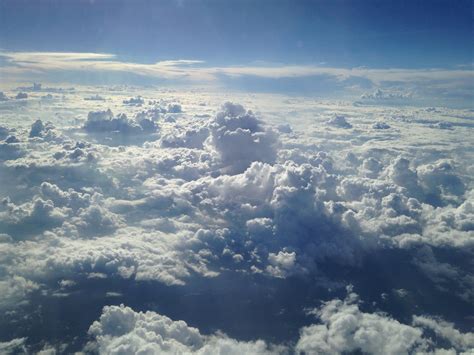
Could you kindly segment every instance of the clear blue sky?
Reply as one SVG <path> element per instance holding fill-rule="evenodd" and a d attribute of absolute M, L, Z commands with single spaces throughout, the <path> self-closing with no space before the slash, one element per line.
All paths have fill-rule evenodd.
<path fill-rule="evenodd" d="M 472 2 L 468 0 L 442 1 L 429 0 L 329 1 L 244 0 L 232 1 L 194 0 L 152 1 L 94 0 L 88 1 L 0 0 L 0 49 L 10 51 L 46 51 L 101 52 L 118 54 L 121 59 L 144 63 L 170 59 L 199 59 L 217 65 L 235 65 L 257 61 L 297 64 L 326 62 L 329 66 L 342 67 L 365 66 L 375 68 L 417 68 L 450 67 L 472 63 L 473 17 Z"/>

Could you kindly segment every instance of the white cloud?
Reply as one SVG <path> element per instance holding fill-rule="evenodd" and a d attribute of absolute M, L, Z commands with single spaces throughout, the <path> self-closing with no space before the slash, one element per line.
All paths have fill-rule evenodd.
<path fill-rule="evenodd" d="M 5 57 L 5 63 L 0 69 L 4 77 L 14 81 L 23 80 L 32 75 L 42 75 L 46 78 L 54 77 L 56 72 L 84 72 L 131 73 L 146 78 L 171 79 L 177 82 L 208 84 L 219 82 L 222 77 L 235 78 L 252 76 L 264 79 L 301 78 L 312 76 L 320 76 L 328 78 L 337 84 L 353 79 L 367 80 L 379 88 L 372 94 L 363 94 L 363 99 L 372 101 L 389 100 L 402 100 L 406 101 L 410 94 L 401 93 L 390 88 L 390 83 L 397 83 L 397 87 L 417 88 L 419 97 L 426 96 L 443 97 L 451 91 L 456 90 L 468 96 L 472 88 L 472 80 L 474 72 L 468 69 L 439 69 L 435 68 L 413 69 L 390 68 L 386 69 L 377 69 L 360 67 L 350 68 L 342 68 L 312 65 L 294 65 L 272 64 L 237 66 L 210 66 L 200 60 L 170 60 L 149 64 L 120 61 L 114 54 L 86 53 L 22 52 L 0 52 L 0 56 Z M 349 86 L 347 92 L 351 93 L 354 89 Z M 379 89 L 388 85 L 389 90 Z"/>
<path fill-rule="evenodd" d="M 49 281 L 70 280 L 81 286 L 79 278 L 96 275 L 119 282 L 158 282 L 185 288 L 199 280 L 237 273 L 247 280 L 257 274 L 270 284 L 295 280 L 319 280 L 334 272 L 373 275 L 363 262 L 379 255 L 391 254 L 380 266 L 396 267 L 398 262 L 409 263 L 415 276 L 437 297 L 448 295 L 462 306 L 474 299 L 472 272 L 465 266 L 474 241 L 472 178 L 474 169 L 465 146 L 469 139 L 472 112 L 439 108 L 433 110 L 404 107 L 358 107 L 349 103 L 280 96 L 235 94 L 251 111 L 238 104 L 219 105 L 231 98 L 228 93 L 187 92 L 134 88 L 103 90 L 96 88 L 78 88 L 61 99 L 38 102 L 34 105 L 3 107 L 0 134 L 0 175 L 8 184 L 1 184 L 0 235 L 0 284 L 11 291 L 0 295 L 0 304 L 21 306 L 37 290 L 50 287 Z M 423 326 L 403 323 L 380 313 L 368 313 L 349 301 L 334 301 L 334 315 L 355 317 L 356 323 L 347 322 L 351 332 L 335 327 L 333 317 L 305 329 L 299 345 L 334 349 L 405 349 L 422 346 L 421 351 L 432 351 Z M 122 337 L 107 333 L 99 343 L 106 349 L 118 349 L 132 339 L 137 347 L 146 346 L 142 327 L 135 327 Z M 216 349 L 210 346 L 259 347 L 254 343 L 243 343 L 221 335 L 205 336 L 199 333 L 203 349 Z M 404 303 L 418 297 L 405 273 L 395 280 L 407 293 Z M 134 128 L 143 133 L 152 126 L 153 133 L 138 141 L 124 139 L 110 145 L 112 135 L 127 139 Z M 353 129 L 326 124 L 328 117 L 348 117 Z M 186 349 L 192 346 L 166 333 L 163 339 Z M 440 121 L 452 123 L 452 130 L 431 129 L 431 123 Z M 124 98 L 143 97 L 143 106 L 123 105 Z M 86 101 L 82 98 L 95 92 L 107 97 L 106 101 Z M 149 317 L 127 309 L 134 319 L 163 318 L 157 314 Z M 454 339 L 451 348 L 468 348 L 470 343 Z M 374 122 L 387 122 L 391 129 L 373 129 Z M 379 271 L 389 282 L 393 276 L 381 267 Z M 335 275 L 331 280 L 338 285 L 348 280 Z M 385 339 L 385 333 L 397 334 L 400 338 Z M 31 92 L 31 101 L 38 99 L 42 93 Z M 388 292 L 382 285 L 374 285 L 375 291 Z M 96 138 L 97 129 L 103 129 L 103 138 Z M 127 116 L 114 116 L 113 111 Z"/>
<path fill-rule="evenodd" d="M 5 353 L 26 353 L 26 348 L 25 343 L 27 339 L 25 338 L 18 338 L 5 342 L 0 342 L 0 351 L 1 351 Z"/>
<path fill-rule="evenodd" d="M 2 295 L 0 299 L 0 309 L 3 311 L 13 308 L 17 307 L 22 304 L 25 304 L 27 296 L 32 292 L 39 289 L 40 286 L 38 284 L 31 281 L 20 276 L 14 276 L 0 281 L 0 292 Z M 0 347 L 1 350 L 1 344 Z"/>
<path fill-rule="evenodd" d="M 139 120 L 129 120 L 125 114 L 120 114 L 115 117 L 110 109 L 106 111 L 89 112 L 84 127 L 86 131 L 94 133 L 113 133 L 115 132 L 124 135 L 133 135 L 145 133 L 154 133 L 157 129 L 156 124 L 150 119 L 139 116 Z"/>
<path fill-rule="evenodd" d="M 327 122 L 328 125 L 332 125 L 341 128 L 352 128 L 352 125 L 348 122 L 344 116 L 336 115 L 334 117 L 330 118 Z"/>
<path fill-rule="evenodd" d="M 241 105 L 228 102 L 222 107 L 222 111 L 218 112 L 214 121 L 210 126 L 211 134 L 211 143 L 219 154 L 225 172 L 231 173 L 238 173 L 244 171 L 252 162 L 256 161 L 272 163 L 276 160 L 277 137 L 275 132 L 264 128 L 261 121 L 254 115 L 252 111 L 246 111 Z"/>
<path fill-rule="evenodd" d="M 367 313 L 360 310 L 358 296 L 351 292 L 344 301 L 336 299 L 326 302 L 319 309 L 314 309 L 311 313 L 317 316 L 320 323 L 304 327 L 300 331 L 300 337 L 293 350 L 284 346 L 269 345 L 262 340 L 247 342 L 235 340 L 221 333 L 202 335 L 198 329 L 187 325 L 184 321 L 175 321 L 156 312 L 136 312 L 125 305 L 104 307 L 100 318 L 89 327 L 89 334 L 94 339 L 85 347 L 87 351 L 96 351 L 106 354 L 119 352 L 124 354 L 147 353 L 173 354 L 178 353 L 201 354 L 236 354 L 241 353 L 264 354 L 282 354 L 294 351 L 309 354 L 340 354 L 357 351 L 369 354 L 403 354 L 416 353 L 431 354 L 468 352 L 473 350 L 474 342 L 473 333 L 462 333 L 451 324 L 442 320 L 423 316 L 415 316 L 411 325 L 404 324 L 382 313 Z M 436 336 L 432 337 L 430 332 L 434 332 Z"/>
<path fill-rule="evenodd" d="M 96 340 L 88 345 L 87 350 L 96 350 L 103 354 L 111 354 L 115 353 L 128 354 L 146 353 L 153 354 L 267 354 L 281 353 L 284 347 L 274 347 L 261 340 L 250 342 L 238 341 L 219 333 L 211 335 L 202 335 L 197 328 L 190 327 L 183 321 L 174 321 L 167 317 L 154 312 L 135 312 L 130 307 L 121 306 L 105 306 L 99 320 L 93 323 L 89 329 L 89 334 Z"/>
<path fill-rule="evenodd" d="M 474 344 L 473 333 L 462 333 L 454 328 L 452 324 L 439 320 L 422 316 L 414 316 L 412 325 L 406 325 L 382 313 L 368 313 L 361 311 L 358 303 L 359 299 L 356 294 L 350 293 L 344 301 L 334 300 L 327 302 L 320 308 L 313 311 L 322 323 L 302 328 L 300 334 L 300 338 L 296 346 L 296 350 L 309 354 L 338 354 L 358 351 L 369 354 L 400 354 L 423 353 L 440 353 L 444 350 L 455 353 L 474 350 Z M 433 330 L 440 338 L 432 339 L 427 330 Z"/>

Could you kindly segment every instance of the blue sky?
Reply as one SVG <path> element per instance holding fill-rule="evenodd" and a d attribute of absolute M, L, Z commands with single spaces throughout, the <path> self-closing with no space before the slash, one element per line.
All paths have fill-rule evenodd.
<path fill-rule="evenodd" d="M 432 67 L 448 67 L 472 63 L 472 1 L 272 1 L 210 1 L 206 0 L 182 1 L 8 1 L 2 0 L 0 4 L 0 45 L 4 50 L 27 51 L 102 52 L 117 54 L 124 58 L 142 62 L 183 58 L 205 60 L 214 64 L 241 64 L 259 60 L 286 63 L 327 63 L 332 66 L 351 67 L 355 66 L 419 68 Z"/>
<path fill-rule="evenodd" d="M 436 87 L 437 95 L 471 99 L 473 50 L 472 1 L 295 1 L 277 0 L 252 1 L 246 0 L 230 1 L 197 0 L 143 1 L 102 0 L 88 1 L 19 1 L 1 0 L 0 8 L 0 65 L 7 66 L 0 73 L 5 80 L 27 81 L 27 79 L 48 81 L 97 82 L 161 83 L 170 81 L 176 84 L 193 75 L 197 69 L 214 68 L 214 78 L 218 77 L 220 85 L 254 91 L 263 91 L 277 88 L 284 92 L 318 93 L 357 87 L 357 95 L 360 91 L 381 88 L 422 92 L 421 96 L 433 96 L 430 87 Z M 180 77 L 157 74 L 150 75 L 134 69 L 113 69 L 105 64 L 93 71 L 92 75 L 83 75 L 92 67 L 81 58 L 75 67 L 45 66 L 32 68 L 20 77 L 12 67 L 28 68 L 28 61 L 20 63 L 13 53 L 19 52 L 107 53 L 111 55 L 115 64 L 124 63 L 152 65 L 158 62 L 190 60 L 201 62 L 186 63 L 187 73 L 180 64 Z M 269 76 L 254 71 L 236 74 L 222 69 L 231 67 L 285 68 L 290 67 L 348 70 L 354 68 L 385 70 L 413 70 L 402 78 L 388 75 L 386 79 L 375 81 L 367 75 L 347 75 L 331 81 L 335 76 L 331 73 L 306 70 Z M 418 78 L 417 71 L 434 70 L 452 70 L 455 79 L 435 75 L 421 82 L 409 78 Z M 208 72 L 192 82 L 208 83 Z M 463 92 L 454 92 L 448 88 L 455 88 Z M 35 61 L 33 54 L 29 59 Z"/>

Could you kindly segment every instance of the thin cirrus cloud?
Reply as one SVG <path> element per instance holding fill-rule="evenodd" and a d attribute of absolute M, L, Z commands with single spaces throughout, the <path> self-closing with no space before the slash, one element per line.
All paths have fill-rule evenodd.
<path fill-rule="evenodd" d="M 393 83 L 399 85 L 409 85 L 432 84 L 433 88 L 441 88 L 469 87 L 474 79 L 474 71 L 467 69 L 439 69 L 435 68 L 417 69 L 407 69 L 399 68 L 383 69 L 359 67 L 351 68 L 342 68 L 313 65 L 287 65 L 267 63 L 260 65 L 218 66 L 208 66 L 205 61 L 197 60 L 166 60 L 150 64 L 122 61 L 114 54 L 103 53 L 47 52 L 0 52 L 4 64 L 0 68 L 1 75 L 9 81 L 20 81 L 29 75 L 34 74 L 41 75 L 43 79 L 54 81 L 55 75 L 62 72 L 91 72 L 128 73 L 149 78 L 172 80 L 181 80 L 187 83 L 217 83 L 223 76 L 232 79 L 244 77 L 257 77 L 265 79 L 271 79 L 300 78 L 325 76 L 336 82 L 343 82 L 352 78 L 357 78 L 367 80 L 373 85 L 378 86 Z"/>

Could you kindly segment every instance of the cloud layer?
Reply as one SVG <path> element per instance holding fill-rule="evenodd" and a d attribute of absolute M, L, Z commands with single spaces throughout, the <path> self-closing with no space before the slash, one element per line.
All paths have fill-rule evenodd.
<path fill-rule="evenodd" d="M 288 326 L 301 334 L 283 346 L 273 339 L 240 339 L 236 334 L 224 335 L 211 325 L 199 324 L 199 330 L 139 301 L 132 308 L 111 302 L 114 297 L 128 305 L 122 290 L 106 289 L 85 317 L 92 341 L 87 345 L 105 353 L 142 351 L 214 353 L 244 352 L 261 353 L 301 350 L 310 353 L 340 353 L 360 350 L 369 353 L 431 352 L 438 348 L 458 352 L 472 349 L 472 335 L 464 322 L 471 316 L 468 306 L 474 302 L 472 265 L 474 228 L 472 149 L 466 148 L 472 128 L 472 111 L 443 108 L 370 107 L 347 102 L 320 101 L 291 97 L 261 95 L 232 97 L 207 91 L 183 92 L 129 88 L 54 90 L 51 99 L 44 100 L 41 86 L 24 99 L 3 101 L 0 134 L 0 177 L 9 183 L 0 185 L 0 306 L 8 315 L 0 329 L 12 329 L 2 346 L 58 347 L 58 339 L 33 340 L 27 326 L 11 327 L 29 307 L 89 291 L 85 285 L 100 276 L 104 285 L 159 285 L 165 289 L 187 290 L 186 298 L 212 297 L 214 291 L 198 289 L 207 279 L 224 286 L 227 275 L 240 275 L 249 285 L 266 280 L 269 300 L 290 306 L 272 310 L 275 317 L 296 308 L 299 312 Z M 318 287 L 304 298 L 294 295 L 301 290 L 287 287 L 289 294 L 276 287 L 280 281 Z M 360 296 L 352 294 L 340 300 L 347 284 L 353 283 Z M 83 346 L 86 328 L 70 336 Z M 105 100 L 83 100 L 97 94 Z"/>

